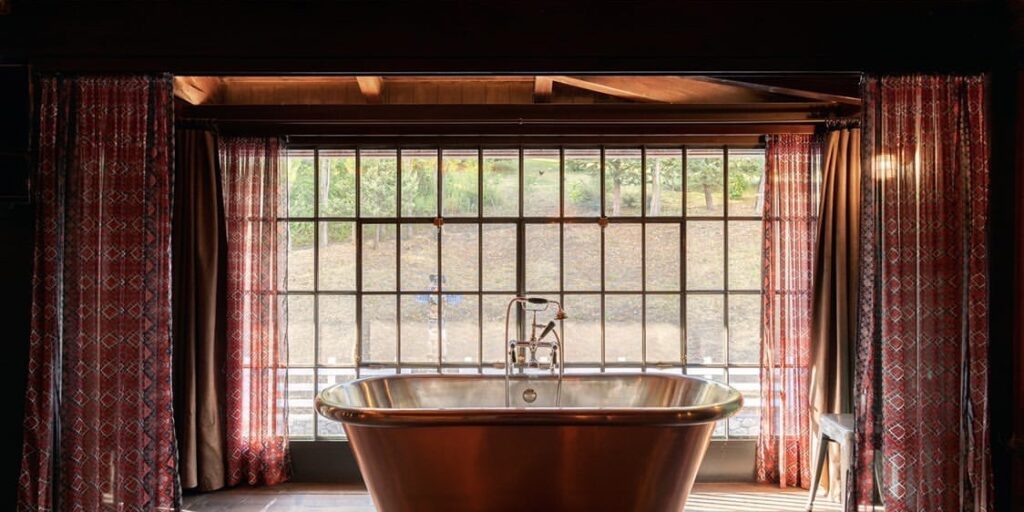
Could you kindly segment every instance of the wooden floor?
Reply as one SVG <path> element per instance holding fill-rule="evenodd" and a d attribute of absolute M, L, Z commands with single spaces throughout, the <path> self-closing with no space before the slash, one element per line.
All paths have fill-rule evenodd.
<path fill-rule="evenodd" d="M 371 499 L 363 488 L 307 484 L 284 484 L 273 488 L 239 489 L 190 496 L 186 496 L 184 510 L 188 512 L 296 512 L 301 511 L 376 512 Z M 750 484 L 697 484 L 687 503 L 686 512 L 804 512 L 807 495 L 807 491 L 796 489 L 781 490 L 776 487 Z M 837 504 L 820 495 L 813 510 L 824 512 L 837 512 L 843 509 Z"/>

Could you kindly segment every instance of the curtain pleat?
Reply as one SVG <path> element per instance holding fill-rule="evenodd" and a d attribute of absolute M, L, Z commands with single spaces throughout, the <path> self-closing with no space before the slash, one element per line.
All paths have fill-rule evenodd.
<path fill-rule="evenodd" d="M 880 491 L 885 511 L 956 510 L 988 511 L 992 509 L 992 485 L 988 415 L 988 282 L 987 251 L 989 158 L 985 115 L 986 89 L 983 77 L 941 76 L 906 76 L 865 79 L 865 105 L 859 337 L 856 378 L 856 468 L 846 509 L 871 505 L 874 491 Z M 880 469 L 880 488 L 876 489 L 874 469 Z"/>
<path fill-rule="evenodd" d="M 23 457 L 17 506 L 19 510 L 151 511 L 176 509 L 180 501 L 172 411 L 170 309 L 172 87 L 169 77 L 47 77 L 40 80 L 38 167 L 35 183 L 37 212 L 30 354 Z"/>
<path fill-rule="evenodd" d="M 223 138 L 220 146 L 228 255 L 227 266 L 227 460 L 229 485 L 240 483 L 273 485 L 287 480 L 290 472 L 287 432 L 287 355 L 284 328 L 285 301 L 281 293 L 285 253 L 279 252 L 278 209 L 280 203 L 278 195 L 282 153 L 277 139 Z"/>
<path fill-rule="evenodd" d="M 758 481 L 778 483 L 782 487 L 795 486 L 807 488 L 810 484 L 809 457 L 809 386 L 813 258 L 814 252 L 816 203 L 815 199 L 819 149 L 811 135 L 777 135 L 767 139 L 765 181 L 762 292 L 761 405 L 761 424 L 756 451 L 755 471 Z"/>
<path fill-rule="evenodd" d="M 852 413 L 852 351 L 856 338 L 857 299 L 859 276 L 861 133 L 859 128 L 840 128 L 826 132 L 822 149 L 824 154 L 814 271 L 814 296 L 811 345 L 812 361 L 810 398 L 813 452 L 817 454 L 818 425 L 821 414 Z M 841 456 L 838 445 L 830 444 L 826 478 L 821 479 L 828 485 L 831 495 L 838 497 L 846 477 L 841 472 Z"/>
<path fill-rule="evenodd" d="M 179 129 L 176 135 L 176 166 L 175 175 L 173 320 L 174 324 L 175 416 L 178 438 L 181 484 L 183 488 L 210 491 L 224 487 L 226 482 L 225 396 L 226 248 L 217 138 L 213 131 L 201 129 Z"/>

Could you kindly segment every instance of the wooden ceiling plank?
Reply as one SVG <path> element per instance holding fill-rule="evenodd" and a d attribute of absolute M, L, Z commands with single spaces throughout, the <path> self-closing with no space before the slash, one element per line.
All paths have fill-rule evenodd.
<path fill-rule="evenodd" d="M 814 91 L 783 86 L 766 84 L 708 76 L 692 76 L 693 79 L 719 84 L 739 86 L 774 94 L 778 94 L 819 101 L 851 105 L 861 105 L 861 99 L 850 96 Z"/>
<path fill-rule="evenodd" d="M 380 104 L 383 90 L 383 77 L 379 76 L 357 76 L 356 78 L 361 92 L 368 103 L 373 104 Z"/>
<path fill-rule="evenodd" d="M 751 103 L 785 101 L 788 97 L 762 90 L 735 84 L 715 83 L 682 76 L 623 76 L 553 76 L 554 81 L 567 85 L 623 99 L 640 102 L 667 103 Z"/>

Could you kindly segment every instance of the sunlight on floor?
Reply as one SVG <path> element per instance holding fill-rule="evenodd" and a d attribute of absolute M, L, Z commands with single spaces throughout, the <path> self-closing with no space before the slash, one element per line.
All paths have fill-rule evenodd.
<path fill-rule="evenodd" d="M 302 511 L 376 512 L 371 499 L 361 488 L 318 485 L 285 484 L 271 489 L 238 489 L 186 497 L 183 511 L 190 512 L 296 512 Z M 798 489 L 781 490 L 775 487 L 749 484 L 698 484 L 691 494 L 686 507 L 686 512 L 804 512 L 808 492 Z M 829 501 L 827 497 L 820 495 L 813 510 L 823 512 L 837 512 L 842 510 L 841 505 Z"/>

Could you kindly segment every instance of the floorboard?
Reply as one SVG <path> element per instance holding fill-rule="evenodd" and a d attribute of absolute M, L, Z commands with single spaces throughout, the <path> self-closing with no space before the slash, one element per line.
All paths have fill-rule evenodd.
<path fill-rule="evenodd" d="M 376 512 L 372 501 L 365 489 L 360 487 L 316 484 L 285 484 L 270 488 L 244 488 L 187 496 L 184 505 L 185 512 L 294 512 L 303 511 Z M 737 483 L 738 484 L 697 484 L 688 501 L 686 512 L 804 512 L 807 495 L 807 491 L 798 489 L 783 490 L 773 486 Z M 814 510 L 822 512 L 837 512 L 842 510 L 841 505 L 829 501 L 827 497 L 819 496 Z"/>

